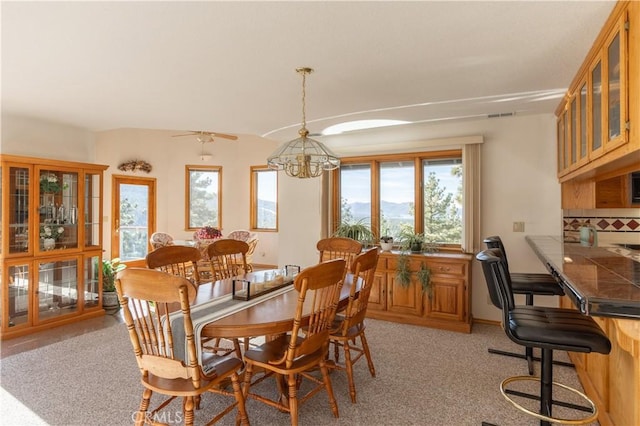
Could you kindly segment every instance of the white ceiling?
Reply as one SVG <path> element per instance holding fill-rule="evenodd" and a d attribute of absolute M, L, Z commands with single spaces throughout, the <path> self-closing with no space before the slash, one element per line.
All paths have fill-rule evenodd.
<path fill-rule="evenodd" d="M 5 2 L 1 4 L 2 32 L 2 112 L 26 116 L 88 128 L 96 131 L 123 128 L 201 130 L 265 136 L 279 141 L 293 138 L 301 123 L 301 78 L 294 68 L 307 65 L 316 71 L 307 78 L 307 118 L 312 134 L 340 121 L 381 118 L 423 122 L 514 112 L 518 114 L 553 113 L 615 3 L 610 1 L 395 2 L 330 1 L 267 2 Z"/>

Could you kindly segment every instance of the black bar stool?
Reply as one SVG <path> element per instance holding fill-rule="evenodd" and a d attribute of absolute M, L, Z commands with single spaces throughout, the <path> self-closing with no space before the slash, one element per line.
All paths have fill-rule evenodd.
<path fill-rule="evenodd" d="M 484 242 L 489 249 L 499 249 L 503 252 L 502 260 L 506 271 L 509 273 L 512 284 L 512 290 L 514 294 L 520 294 L 525 295 L 525 304 L 532 307 L 534 303 L 533 295 L 558 296 L 563 296 L 564 292 L 562 288 L 555 278 L 551 274 L 539 273 L 510 273 L 509 269 L 506 251 L 499 235 L 484 238 Z M 489 348 L 487 352 L 495 354 L 520 358 L 527 360 L 528 370 L 530 375 L 534 375 L 533 361 L 540 361 L 540 358 L 534 356 L 532 347 L 525 347 L 525 353 L 521 354 Z M 555 360 L 554 364 L 573 367 L 573 364 Z"/>
<path fill-rule="evenodd" d="M 611 349 L 611 342 L 591 317 L 583 315 L 576 310 L 522 305 L 515 306 L 511 280 L 503 260 L 503 252 L 499 249 L 488 249 L 476 255 L 476 259 L 481 262 L 492 303 L 503 311 L 502 327 L 509 338 L 514 342 L 523 346 L 541 348 L 541 377 L 521 376 L 510 377 L 502 381 L 500 389 L 504 397 L 520 410 L 539 419 L 541 426 L 550 426 L 551 422 L 563 424 L 583 424 L 597 419 L 597 409 L 594 403 L 585 395 L 577 390 L 553 381 L 553 350 L 588 353 L 593 352 L 608 354 Z M 588 408 L 553 400 L 553 384 L 582 396 L 590 404 Z M 552 418 L 552 405 L 561 405 L 590 412 L 588 416 L 579 420 Z M 506 389 L 509 383 L 525 380 L 540 381 L 540 396 L 534 396 Z M 540 408 L 538 413 L 529 410 L 517 403 L 510 395 L 516 395 L 540 400 Z"/>

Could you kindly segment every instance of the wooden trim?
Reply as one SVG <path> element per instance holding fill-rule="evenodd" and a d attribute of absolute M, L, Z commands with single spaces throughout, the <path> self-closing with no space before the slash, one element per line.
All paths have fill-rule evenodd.
<path fill-rule="evenodd" d="M 0 154 L 0 161 L 16 162 L 21 163 L 36 164 L 46 166 L 52 166 L 56 167 L 56 170 L 62 167 L 77 169 L 78 168 L 97 169 L 106 170 L 109 166 L 100 164 L 86 163 L 62 160 L 58 160 L 47 158 L 41 158 L 21 156 L 14 155 Z"/>

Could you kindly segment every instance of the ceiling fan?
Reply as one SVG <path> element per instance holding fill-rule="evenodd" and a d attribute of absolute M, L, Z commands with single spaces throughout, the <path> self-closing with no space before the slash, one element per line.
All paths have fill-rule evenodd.
<path fill-rule="evenodd" d="M 201 131 L 190 131 L 187 133 L 171 136 L 174 137 L 195 136 L 197 142 L 201 143 L 201 152 L 199 156 L 200 160 L 207 161 L 211 159 L 212 155 L 204 150 L 205 143 L 210 143 L 214 142 L 214 138 L 218 137 L 233 140 L 237 140 L 237 136 L 233 135 L 226 134 L 213 132 Z"/>
<path fill-rule="evenodd" d="M 174 137 L 195 136 L 197 142 L 206 143 L 210 142 L 214 142 L 214 138 L 221 138 L 233 140 L 237 140 L 238 136 L 227 134 L 214 132 L 202 131 L 188 131 L 187 133 L 175 135 L 171 136 Z"/>

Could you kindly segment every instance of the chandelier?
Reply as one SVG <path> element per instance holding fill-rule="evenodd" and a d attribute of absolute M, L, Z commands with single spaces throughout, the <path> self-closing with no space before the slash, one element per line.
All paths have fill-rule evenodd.
<path fill-rule="evenodd" d="M 326 170 L 333 170 L 340 166 L 340 159 L 321 143 L 308 137 L 309 132 L 306 128 L 305 98 L 306 94 L 306 75 L 312 73 L 313 69 L 305 67 L 303 68 L 297 68 L 295 71 L 302 75 L 302 126 L 298 133 L 300 137 L 286 143 L 276 150 L 267 160 L 269 168 L 277 170 L 284 170 L 288 176 L 300 178 L 311 178 L 320 176 Z"/>

